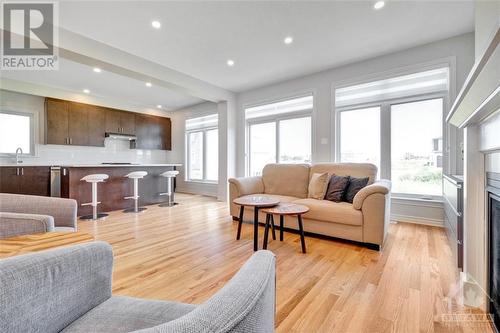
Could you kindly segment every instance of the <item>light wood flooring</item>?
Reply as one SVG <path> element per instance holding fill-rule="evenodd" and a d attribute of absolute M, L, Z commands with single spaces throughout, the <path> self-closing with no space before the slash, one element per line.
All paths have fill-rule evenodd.
<path fill-rule="evenodd" d="M 277 301 L 276 326 L 277 332 L 491 332 L 489 323 L 458 320 L 445 321 L 449 314 L 467 314 L 472 311 L 461 306 L 457 283 L 457 274 L 451 262 L 451 254 L 444 231 L 439 228 L 399 223 L 390 225 L 388 240 L 382 252 L 378 252 L 350 243 L 310 237 L 306 237 L 308 254 L 300 253 L 300 242 L 297 234 L 285 233 L 285 242 L 273 241 L 267 247 L 277 255 Z M 148 210 L 140 214 L 128 214 L 113 211 L 106 220 L 95 222 L 79 222 L 79 231 L 92 233 L 96 239 L 109 242 L 113 247 L 115 256 L 113 290 L 115 294 L 200 304 L 219 290 L 235 273 L 252 254 L 252 228 L 250 224 L 243 224 L 241 240 L 235 241 L 237 224 L 230 218 L 226 204 L 207 197 L 178 194 L 176 198 L 180 205 L 170 208 L 148 206 Z M 259 238 L 261 248 L 263 230 L 261 226 Z"/>

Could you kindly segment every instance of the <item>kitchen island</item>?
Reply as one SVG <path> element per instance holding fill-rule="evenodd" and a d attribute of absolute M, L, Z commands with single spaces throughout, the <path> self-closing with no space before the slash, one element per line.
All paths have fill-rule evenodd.
<path fill-rule="evenodd" d="M 174 170 L 182 165 L 176 163 L 168 164 L 99 164 L 77 165 L 69 165 L 61 166 L 60 175 L 60 189 L 61 197 L 75 199 L 78 203 L 78 216 L 91 214 L 92 210 L 92 206 L 82 206 L 83 203 L 91 202 L 91 184 L 80 180 L 85 176 L 91 174 L 105 174 L 109 175 L 109 179 L 104 182 L 98 184 L 98 199 L 101 203 L 98 207 L 99 212 L 106 212 L 133 207 L 133 201 L 124 198 L 133 194 L 133 181 L 125 177 L 128 173 L 135 171 L 145 171 L 149 174 L 139 181 L 139 193 L 140 197 L 139 201 L 141 205 L 157 204 L 165 201 L 167 199 L 159 194 L 167 191 L 167 180 L 159 175 L 168 170 Z"/>

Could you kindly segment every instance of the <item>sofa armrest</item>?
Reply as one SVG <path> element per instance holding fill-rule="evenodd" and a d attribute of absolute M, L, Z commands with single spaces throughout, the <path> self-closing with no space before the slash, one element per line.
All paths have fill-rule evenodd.
<path fill-rule="evenodd" d="M 26 195 L 8 194 L 2 193 L 0 196 L 0 211 L 3 212 L 20 213 L 33 214 L 48 215 L 53 217 L 55 227 L 70 227 L 76 230 L 77 226 L 77 202 L 72 199 L 49 197 Z"/>
<path fill-rule="evenodd" d="M 261 176 L 255 177 L 230 178 L 228 181 L 229 183 L 229 201 L 230 211 L 231 215 L 235 217 L 239 215 L 239 207 L 233 203 L 233 200 L 239 197 L 246 195 L 262 193 L 264 192 L 264 185 Z"/>
<path fill-rule="evenodd" d="M 377 193 L 386 194 L 390 192 L 391 187 L 391 183 L 389 180 L 381 179 L 361 189 L 355 196 L 353 200 L 353 207 L 358 210 L 361 210 L 364 200 L 370 195 Z"/>
<path fill-rule="evenodd" d="M 385 240 L 388 231 L 390 220 L 390 208 L 391 194 L 390 190 L 391 186 L 391 182 L 387 180 L 381 180 L 363 189 L 362 191 L 366 189 L 363 193 L 358 192 L 354 199 L 360 194 L 358 198 L 358 204 L 361 204 L 361 209 L 363 216 L 363 242 L 382 246 Z"/>
<path fill-rule="evenodd" d="M 16 256 L 0 260 L 0 309 L 0 332 L 59 332 L 67 326 L 90 310 L 111 297 L 111 284 L 113 257 L 111 248 L 106 242 L 93 242 L 84 244 L 24 255 Z"/>
<path fill-rule="evenodd" d="M 21 235 L 48 232 L 54 231 L 54 221 L 52 216 L 45 215 L 13 213 L 5 212 L 0 212 L 0 239 Z"/>
<path fill-rule="evenodd" d="M 215 332 L 274 332 L 275 304 L 275 257 L 270 251 L 262 250 L 255 253 L 226 285 L 206 302 L 198 306 L 191 312 L 170 322 L 142 330 L 136 331 L 136 333 Z"/>

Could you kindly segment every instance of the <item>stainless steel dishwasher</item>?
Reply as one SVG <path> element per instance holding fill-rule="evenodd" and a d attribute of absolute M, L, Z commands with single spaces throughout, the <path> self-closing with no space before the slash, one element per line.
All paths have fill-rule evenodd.
<path fill-rule="evenodd" d="M 61 197 L 61 167 L 57 166 L 51 166 L 50 171 L 50 193 L 51 197 Z"/>

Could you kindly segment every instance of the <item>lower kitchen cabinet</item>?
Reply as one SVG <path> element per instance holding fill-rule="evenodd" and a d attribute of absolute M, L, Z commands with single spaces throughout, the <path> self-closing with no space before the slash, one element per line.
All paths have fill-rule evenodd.
<path fill-rule="evenodd" d="M 24 194 L 44 196 L 50 196 L 50 166 L 10 166 L 8 167 L 0 167 L 0 192 L 3 193 Z"/>

